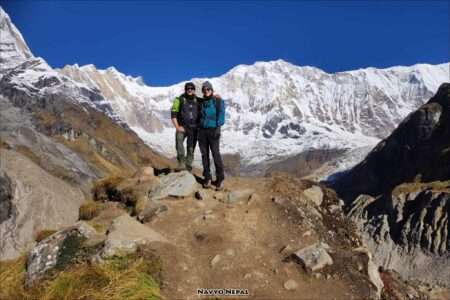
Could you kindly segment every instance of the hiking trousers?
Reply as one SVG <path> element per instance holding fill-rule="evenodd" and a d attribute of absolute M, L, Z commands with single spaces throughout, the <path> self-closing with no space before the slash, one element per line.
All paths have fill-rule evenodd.
<path fill-rule="evenodd" d="M 223 181 L 225 177 L 222 158 L 220 152 L 220 128 L 199 128 L 198 137 L 199 145 L 202 157 L 203 171 L 203 176 L 205 180 L 211 180 L 210 161 L 210 151 L 212 154 L 216 171 L 216 178 L 218 182 Z"/>
<path fill-rule="evenodd" d="M 177 159 L 179 168 L 187 168 L 189 171 L 192 170 L 192 164 L 194 156 L 194 153 L 197 141 L 197 128 L 191 128 L 187 127 L 184 127 L 185 131 L 183 132 L 176 131 L 175 137 L 176 143 Z M 184 140 L 187 139 L 186 152 L 184 146 Z"/>

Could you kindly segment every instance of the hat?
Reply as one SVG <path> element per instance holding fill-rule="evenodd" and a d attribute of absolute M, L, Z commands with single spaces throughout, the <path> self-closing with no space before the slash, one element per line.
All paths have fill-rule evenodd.
<path fill-rule="evenodd" d="M 205 87 L 206 88 L 213 90 L 213 86 L 212 85 L 209 81 L 205 81 L 204 83 L 203 81 L 202 87 L 202 91 Z"/>
<path fill-rule="evenodd" d="M 193 88 L 195 91 L 195 84 L 192 82 L 187 82 L 184 87 L 186 91 L 188 88 Z"/>

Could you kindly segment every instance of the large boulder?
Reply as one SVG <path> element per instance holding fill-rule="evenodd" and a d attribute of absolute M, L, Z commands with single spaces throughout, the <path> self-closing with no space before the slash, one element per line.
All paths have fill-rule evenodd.
<path fill-rule="evenodd" d="M 322 190 L 319 186 L 315 185 L 303 191 L 303 194 L 309 199 L 317 206 L 318 206 L 319 208 L 323 201 L 324 195 Z"/>
<path fill-rule="evenodd" d="M 323 268 L 328 265 L 333 265 L 333 260 L 326 250 L 327 246 L 321 243 L 317 243 L 312 245 L 308 246 L 297 251 L 293 254 L 296 259 L 302 264 L 307 271 L 312 272 L 317 271 Z"/>
<path fill-rule="evenodd" d="M 197 189 L 198 184 L 195 178 L 192 174 L 187 171 L 180 172 L 172 173 L 161 177 L 160 181 L 158 186 L 154 188 L 150 194 L 150 200 L 159 200 L 170 196 L 173 197 L 185 197 L 193 195 Z"/>
<path fill-rule="evenodd" d="M 74 225 L 53 234 L 38 243 L 30 252 L 27 259 L 26 285 L 29 286 L 37 279 L 44 275 L 47 271 L 56 267 L 62 267 L 71 262 L 81 248 L 83 243 L 90 238 L 94 238 L 97 234 L 94 228 L 84 222 L 79 222 Z"/>
<path fill-rule="evenodd" d="M 78 219 L 78 209 L 84 198 L 83 192 L 69 184 L 45 171 L 30 159 L 15 151 L 0 149 L 0 223 L 0 260 L 11 259 L 15 258 L 34 245 L 34 236 L 39 230 L 50 229 L 56 230 L 75 223 Z"/>
<path fill-rule="evenodd" d="M 108 233 L 102 253 L 102 257 L 111 257 L 117 255 L 122 255 L 135 252 L 139 246 L 147 245 L 154 242 L 168 243 L 169 241 L 159 233 L 148 227 L 140 223 L 135 219 L 126 214 L 114 219 L 108 231 Z"/>

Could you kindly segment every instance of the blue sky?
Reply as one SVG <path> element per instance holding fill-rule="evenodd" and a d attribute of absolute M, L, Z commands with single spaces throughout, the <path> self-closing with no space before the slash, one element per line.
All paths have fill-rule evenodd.
<path fill-rule="evenodd" d="M 449 61 L 449 5 L 447 1 L 391 1 L 387 2 L 373 1 L 307 1 L 303 2 L 287 1 L 232 1 L 214 2 L 210 1 L 184 2 L 167 1 L 163 2 L 131 1 L 8 1 L 0 0 L 0 4 L 10 16 L 23 35 L 34 54 L 47 60 L 51 66 L 56 67 L 77 63 L 82 65 L 91 63 L 102 69 L 112 66 L 127 74 L 143 77 L 146 83 L 152 85 L 166 85 L 196 77 L 206 77 L 219 76 L 238 64 L 251 64 L 257 61 L 275 60 L 281 58 L 297 65 L 312 65 L 329 72 L 343 71 L 371 66 L 382 67 L 420 63 L 440 63 Z"/>

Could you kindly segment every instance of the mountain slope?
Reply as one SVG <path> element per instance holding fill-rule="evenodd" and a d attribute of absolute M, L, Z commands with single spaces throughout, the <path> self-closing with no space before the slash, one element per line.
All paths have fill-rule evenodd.
<path fill-rule="evenodd" d="M 273 165 L 288 164 L 285 159 L 294 160 L 311 151 L 325 149 L 337 153 L 342 153 L 359 148 L 365 153 L 381 139 L 387 136 L 409 112 L 421 105 L 436 92 L 438 86 L 449 78 L 449 64 L 433 65 L 420 64 L 409 67 L 394 67 L 386 69 L 376 69 L 372 68 L 329 74 L 313 67 L 301 67 L 280 60 L 269 62 L 259 62 L 249 66 L 241 64 L 220 77 L 210 79 L 216 90 L 228 103 L 227 122 L 224 129 L 222 146 L 225 153 L 241 155 L 241 171 L 246 174 L 265 173 Z M 93 65 L 81 66 L 65 66 L 59 72 L 78 82 L 99 90 L 114 110 L 143 140 L 156 149 L 174 155 L 172 136 L 173 130 L 169 118 L 170 101 L 183 90 L 183 83 L 167 87 L 156 87 L 146 86 L 141 79 L 124 75 L 113 68 L 98 71 Z M 198 86 L 205 79 L 192 79 Z M 344 165 L 353 164 L 347 161 Z"/>
<path fill-rule="evenodd" d="M 14 258 L 33 243 L 35 234 L 40 230 L 56 229 L 69 225 L 78 219 L 78 206 L 89 196 L 93 181 L 106 176 L 115 175 L 130 175 L 143 165 L 149 165 L 160 168 L 170 167 L 170 162 L 144 144 L 135 133 L 120 121 L 99 92 L 86 86 L 77 83 L 53 70 L 43 59 L 34 57 L 29 50 L 20 34 L 4 11 L 0 8 L 0 98 L 0 192 L 0 208 L 4 209 L 0 215 L 0 259 Z M 102 112 L 110 112 L 109 117 Z M 65 199 L 59 200 L 63 194 Z"/>
<path fill-rule="evenodd" d="M 367 243 L 374 254 L 376 262 L 384 267 L 396 269 L 405 277 L 418 277 L 429 282 L 440 283 L 450 286 L 450 225 L 449 221 L 450 211 L 450 82 L 441 85 L 437 93 L 427 103 L 411 114 L 396 128 L 390 136 L 378 144 L 362 162 L 332 182 L 332 186 L 347 203 L 350 217 L 354 219 L 361 229 Z"/>

